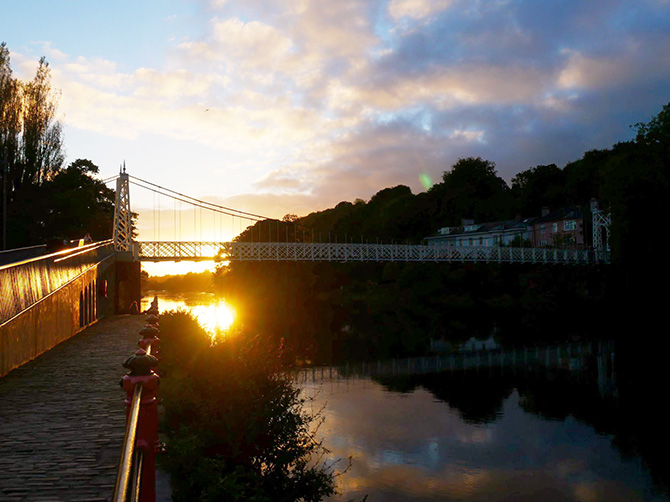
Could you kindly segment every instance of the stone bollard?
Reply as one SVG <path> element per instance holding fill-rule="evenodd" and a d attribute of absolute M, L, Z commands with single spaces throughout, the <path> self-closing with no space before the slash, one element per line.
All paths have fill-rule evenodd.
<path fill-rule="evenodd" d="M 140 502 L 155 502 L 156 496 L 156 477 L 155 458 L 158 445 L 158 422 L 157 395 L 160 378 L 152 369 L 158 364 L 157 358 L 147 354 L 145 350 L 139 348 L 133 356 L 129 357 L 122 365 L 131 371 L 123 377 L 120 383 L 122 387 L 126 392 L 126 412 L 128 417 L 135 390 L 137 384 L 142 385 L 142 390 L 135 446 L 135 451 L 142 451 L 143 457 L 140 497 Z"/>
<path fill-rule="evenodd" d="M 157 328 L 159 327 L 159 318 L 157 315 L 153 314 L 148 314 L 145 319 L 148 326 L 149 325 L 154 326 Z"/>
<path fill-rule="evenodd" d="M 158 337 L 159 332 L 158 328 L 152 325 L 147 325 L 138 332 L 143 337 L 137 342 L 140 348 L 146 351 L 150 344 L 151 346 L 151 355 L 158 359 L 159 355 L 160 344 L 160 340 Z"/>

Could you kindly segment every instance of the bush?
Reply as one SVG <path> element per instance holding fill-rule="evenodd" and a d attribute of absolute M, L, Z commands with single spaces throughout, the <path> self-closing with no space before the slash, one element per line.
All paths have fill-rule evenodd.
<path fill-rule="evenodd" d="M 161 315 L 161 337 L 162 341 L 161 372 L 163 379 L 161 391 L 164 405 L 163 424 L 168 440 L 167 454 L 163 458 L 163 466 L 172 476 L 173 500 L 226 501 L 317 501 L 334 492 L 334 475 L 322 460 L 325 449 L 314 437 L 314 420 L 318 418 L 306 412 L 303 405 L 305 401 L 282 365 L 281 347 L 268 345 L 259 337 L 242 331 L 212 340 L 189 314 L 179 312 Z"/>

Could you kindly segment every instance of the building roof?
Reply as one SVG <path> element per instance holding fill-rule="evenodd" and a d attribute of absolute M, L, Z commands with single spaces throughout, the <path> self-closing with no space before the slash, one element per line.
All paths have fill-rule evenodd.
<path fill-rule="evenodd" d="M 545 215 L 535 219 L 534 224 L 544 223 L 551 222 L 560 221 L 570 219 L 576 219 L 583 218 L 583 210 L 579 207 L 565 207 L 552 211 Z"/>
<path fill-rule="evenodd" d="M 456 235 L 467 236 L 497 232 L 504 233 L 510 231 L 527 229 L 529 225 L 531 225 L 534 219 L 532 218 L 528 218 L 523 220 L 516 220 L 518 219 L 483 223 L 456 227 L 451 227 L 451 231 L 447 234 L 433 234 L 425 239 L 446 238 Z"/>

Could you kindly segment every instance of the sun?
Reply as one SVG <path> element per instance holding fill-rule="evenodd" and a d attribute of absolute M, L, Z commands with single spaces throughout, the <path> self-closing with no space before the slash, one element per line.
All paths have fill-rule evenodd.
<path fill-rule="evenodd" d="M 223 300 L 211 305 L 196 306 L 192 308 L 192 312 L 197 318 L 203 327 L 214 333 L 225 332 L 232 326 L 235 320 L 235 311 L 230 305 Z"/>

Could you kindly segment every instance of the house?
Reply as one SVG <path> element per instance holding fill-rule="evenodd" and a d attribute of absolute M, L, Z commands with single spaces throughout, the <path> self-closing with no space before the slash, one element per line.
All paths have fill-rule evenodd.
<path fill-rule="evenodd" d="M 547 208 L 543 208 L 541 216 L 532 222 L 531 240 L 533 247 L 544 247 L 578 249 L 586 249 L 584 214 L 580 207 L 567 207 L 551 211 Z"/>
<path fill-rule="evenodd" d="M 475 224 L 473 220 L 462 220 L 462 226 L 456 227 L 442 227 L 437 234 L 425 238 L 428 245 L 444 245 L 460 247 L 465 246 L 480 246 L 484 247 L 507 246 L 514 241 L 522 245 L 523 241 L 531 241 L 531 227 L 532 221 L 528 219 L 522 220 L 517 219 Z"/>

